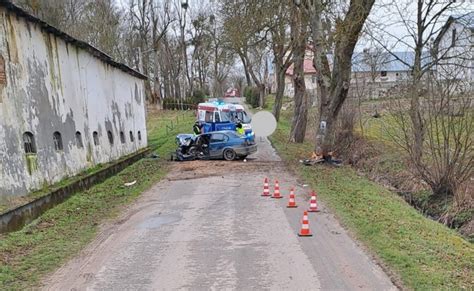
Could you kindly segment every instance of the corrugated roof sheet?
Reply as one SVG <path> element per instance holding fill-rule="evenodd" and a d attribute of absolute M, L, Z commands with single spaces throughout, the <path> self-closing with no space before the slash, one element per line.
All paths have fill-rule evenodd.
<path fill-rule="evenodd" d="M 414 63 L 415 53 L 406 51 L 404 52 L 394 52 L 390 53 L 385 51 L 380 53 L 380 57 L 375 58 L 381 62 L 376 69 L 379 71 L 410 71 Z M 365 61 L 364 52 L 354 53 L 352 60 L 353 64 L 352 69 L 353 72 L 367 72 L 371 71 L 370 61 Z M 422 65 L 427 64 L 430 60 L 429 54 L 427 52 L 422 54 Z"/>
<path fill-rule="evenodd" d="M 106 63 L 140 79 L 147 79 L 147 77 L 139 72 L 122 63 L 116 62 L 109 56 L 103 52 L 89 44 L 83 41 L 79 40 L 60 30 L 52 26 L 38 18 L 32 15 L 26 11 L 7 0 L 0 0 L 0 7 L 4 7 L 8 11 L 17 15 L 18 16 L 23 18 L 28 21 L 36 24 L 40 26 L 44 30 L 62 39 L 66 42 L 85 50 L 92 55 Z"/>
<path fill-rule="evenodd" d="M 472 29 L 474 28 L 474 12 L 470 12 L 465 14 L 460 14 L 451 16 L 456 22 L 460 23 L 469 28 Z"/>

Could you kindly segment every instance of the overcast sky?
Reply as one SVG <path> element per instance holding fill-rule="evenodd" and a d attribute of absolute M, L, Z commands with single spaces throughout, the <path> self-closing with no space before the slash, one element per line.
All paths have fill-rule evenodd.
<path fill-rule="evenodd" d="M 379 38 L 389 45 L 394 47 L 395 50 L 402 51 L 410 50 L 410 46 L 413 46 L 413 40 L 408 37 L 409 33 L 406 26 L 414 27 L 416 19 L 417 8 L 416 1 L 410 0 L 377 0 L 372 10 L 367 24 L 369 29 L 373 31 L 377 31 Z M 458 4 L 453 5 L 451 10 L 444 13 L 435 26 L 435 31 L 437 31 L 443 26 L 450 15 L 463 15 L 474 11 L 474 0 L 463 1 L 457 0 L 457 2 L 463 2 Z M 365 47 L 370 46 L 370 37 L 365 37 L 359 41 L 357 49 L 359 51 Z M 438 0 L 440 4 L 435 7 L 430 15 L 437 13 L 448 1 Z M 408 44 L 398 42 L 397 44 L 397 38 L 401 39 Z M 406 19 L 407 26 L 402 21 Z"/>

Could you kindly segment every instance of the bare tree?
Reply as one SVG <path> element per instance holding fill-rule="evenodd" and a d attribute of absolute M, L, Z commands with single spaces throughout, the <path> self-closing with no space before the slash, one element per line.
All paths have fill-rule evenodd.
<path fill-rule="evenodd" d="M 375 0 L 351 0 L 346 12 L 341 12 L 337 15 L 334 28 L 336 32 L 334 36 L 333 61 L 333 67 L 331 71 L 327 54 L 330 52 L 330 42 L 324 34 L 323 23 L 331 24 L 323 20 L 324 13 L 331 9 L 329 5 L 320 0 L 307 0 L 304 5 L 308 11 L 312 37 L 314 44 L 314 57 L 313 62 L 314 66 L 318 72 L 317 78 L 317 82 L 320 89 L 320 97 L 319 120 L 315 149 L 316 153 L 324 156 L 328 156 L 334 145 L 335 122 L 337 118 L 342 105 L 346 99 L 349 88 L 351 73 L 352 55 L 362 29 L 367 18 L 371 10 Z"/>
<path fill-rule="evenodd" d="M 273 114 L 278 122 L 279 120 L 285 86 L 285 75 L 292 62 L 293 47 L 293 43 L 288 32 L 291 19 L 296 16 L 291 11 L 295 9 L 291 2 L 286 0 L 279 0 L 277 1 L 269 1 L 267 9 L 268 13 L 267 17 L 270 36 L 269 43 L 273 53 L 273 60 L 274 64 L 277 89 L 276 87 L 275 102 L 273 108 Z"/>
<path fill-rule="evenodd" d="M 430 74 L 426 77 L 427 85 L 418 97 L 421 106 L 418 109 L 417 114 L 422 122 L 425 133 L 421 149 L 422 154 L 414 165 L 415 174 L 428 184 L 433 192 L 433 199 L 445 198 L 454 196 L 461 185 L 473 176 L 474 162 L 474 115 L 472 109 L 472 91 L 465 89 L 469 87 L 466 79 L 453 78 L 449 79 L 436 78 L 436 74 Z M 411 137 L 418 130 L 410 118 L 406 118 L 412 103 L 406 103 L 404 99 L 392 99 L 391 115 L 395 123 L 388 131 L 393 141 L 410 156 L 410 161 L 416 153 L 416 141 Z M 459 76 L 460 68 L 450 70 L 453 76 Z"/>
<path fill-rule="evenodd" d="M 408 107 L 399 100 L 397 124 L 403 134 L 397 138 L 402 138 L 403 148 L 409 156 L 413 167 L 417 173 L 432 189 L 435 197 L 442 195 L 452 196 L 461 181 L 465 180 L 465 173 L 472 175 L 472 167 L 465 167 L 465 162 L 472 163 L 472 151 L 465 147 L 471 147 L 472 140 L 464 138 L 464 133 L 472 133 L 472 116 L 466 106 L 469 102 L 463 103 L 466 85 L 461 86 L 460 80 L 461 70 L 466 64 L 460 64 L 458 60 L 469 60 L 472 56 L 466 59 L 465 54 L 469 55 L 468 51 L 455 49 L 458 36 L 454 37 L 448 46 L 440 46 L 440 39 L 435 37 L 447 27 L 441 25 L 445 20 L 446 16 L 452 13 L 456 9 L 462 8 L 462 4 L 451 1 L 432 0 L 428 1 L 418 0 L 415 4 L 409 1 L 392 3 L 398 23 L 403 25 L 406 31 L 406 35 L 395 35 L 391 33 L 382 25 L 371 25 L 373 39 L 379 42 L 393 57 L 411 68 L 412 74 L 409 80 L 404 94 L 408 99 Z M 395 44 L 403 44 L 413 52 L 414 57 L 412 62 L 402 59 L 393 53 L 393 49 L 377 40 L 387 36 L 394 40 Z M 441 64 L 453 62 L 452 70 L 443 77 L 435 73 L 434 69 Z M 454 108 L 460 111 L 461 118 L 452 118 Z M 471 49 L 469 44 L 467 50 Z M 467 94 L 473 93 L 469 90 Z"/>
<path fill-rule="evenodd" d="M 292 124 L 290 134 L 290 141 L 300 143 L 304 141 L 305 137 L 308 111 L 308 95 L 306 91 L 304 68 L 304 64 L 305 56 L 308 44 L 307 17 L 303 12 L 303 9 L 295 5 L 292 8 L 292 18 L 293 20 L 291 24 L 291 40 L 294 46 L 293 53 L 293 61 L 294 65 L 293 82 L 295 90 L 294 93 L 294 112 L 292 120 Z"/>
<path fill-rule="evenodd" d="M 152 1 L 150 3 L 150 16 L 152 27 L 151 38 L 154 55 L 153 68 L 153 82 L 154 86 L 151 95 L 151 103 L 161 107 L 161 101 L 162 97 L 161 90 L 160 65 L 160 49 L 164 38 L 168 30 L 169 26 L 173 23 L 175 19 L 171 15 L 169 2 L 166 1 L 161 5 Z"/>
<path fill-rule="evenodd" d="M 395 11 L 398 21 L 405 29 L 407 34 L 400 36 L 395 35 L 391 33 L 382 25 L 372 25 L 373 32 L 371 33 L 374 39 L 392 55 L 396 60 L 401 62 L 411 68 L 412 75 L 409 93 L 410 97 L 410 104 L 409 115 L 414 129 L 412 137 L 414 141 L 412 150 L 413 154 L 412 158 L 415 165 L 420 163 L 423 153 L 423 143 L 426 131 L 423 121 L 420 115 L 420 95 L 423 85 L 423 78 L 425 74 L 433 70 L 439 60 L 446 57 L 446 53 L 442 55 L 438 55 L 433 58 L 433 55 L 428 53 L 430 43 L 436 35 L 440 32 L 441 28 L 439 24 L 447 13 L 452 13 L 452 9 L 459 5 L 454 1 L 430 0 L 418 0 L 415 4 L 411 1 L 394 2 L 385 8 Z M 394 39 L 396 44 L 402 44 L 411 49 L 414 53 L 414 58 L 412 63 L 399 57 L 392 52 L 394 51 L 380 40 L 388 36 Z M 412 17 L 412 11 L 416 11 L 416 15 Z"/>
<path fill-rule="evenodd" d="M 182 61 L 184 67 L 182 71 L 186 80 L 186 86 L 183 90 L 184 96 L 188 96 L 192 91 L 193 82 L 192 81 L 193 77 L 190 74 L 193 72 L 189 70 L 187 48 L 187 44 L 186 40 L 185 29 L 187 22 L 186 17 L 187 15 L 188 5 L 187 1 L 176 0 L 174 1 L 175 7 L 175 11 L 178 19 L 180 32 L 180 46 Z"/>
<path fill-rule="evenodd" d="M 201 10 L 196 13 L 191 22 L 193 29 L 191 33 L 191 45 L 194 47 L 192 57 L 192 67 L 196 76 L 197 74 L 199 89 L 207 90 L 208 76 L 210 69 L 211 59 L 212 29 L 215 15 L 205 10 Z"/>
<path fill-rule="evenodd" d="M 268 52 L 267 43 L 268 27 L 265 16 L 267 4 L 266 1 L 227 0 L 224 0 L 220 12 L 224 20 L 224 24 L 225 34 L 232 48 L 241 60 L 246 72 L 250 77 L 259 90 L 259 106 L 263 108 L 265 99 L 266 85 L 263 70 Z"/>

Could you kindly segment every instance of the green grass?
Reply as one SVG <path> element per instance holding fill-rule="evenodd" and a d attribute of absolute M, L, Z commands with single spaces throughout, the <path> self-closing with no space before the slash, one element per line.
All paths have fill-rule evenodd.
<path fill-rule="evenodd" d="M 156 150 L 156 152 L 161 156 L 167 158 L 169 153 L 174 151 L 176 149 L 175 136 L 179 133 L 192 133 L 192 127 L 196 118 L 194 112 L 194 111 L 164 111 L 153 114 L 149 114 L 147 128 L 149 133 L 148 138 L 148 146 Z M 173 129 L 167 132 L 166 125 L 172 126 Z"/>
<path fill-rule="evenodd" d="M 63 203 L 46 212 L 32 223 L 26 226 L 22 230 L 0 236 L 0 290 L 19 290 L 35 288 L 43 277 L 56 269 L 67 260 L 75 255 L 97 235 L 98 225 L 106 220 L 117 216 L 122 210 L 124 205 L 131 203 L 144 191 L 160 180 L 167 172 L 168 163 L 161 159 L 142 159 L 114 176 L 88 190 L 76 194 Z M 166 134 L 165 125 L 176 117 L 177 112 L 160 112 L 149 114 L 148 123 L 149 137 L 151 141 L 151 146 L 159 153 L 167 153 L 173 146 L 175 134 L 179 132 L 189 132 L 192 125 L 191 113 L 187 114 L 183 121 L 168 134 Z M 137 180 L 136 185 L 126 188 L 123 183 L 133 181 Z"/>
<path fill-rule="evenodd" d="M 301 145 L 288 143 L 288 134 L 290 129 L 289 114 L 283 114 L 276 132 L 270 139 L 281 156 L 295 172 L 316 190 L 321 198 L 335 213 L 344 225 L 348 227 L 369 249 L 400 277 L 403 285 L 407 288 L 417 290 L 443 290 L 474 289 L 474 247 L 455 232 L 438 223 L 424 217 L 394 193 L 390 192 L 383 187 L 357 174 L 355 170 L 347 166 L 336 168 L 324 166 L 304 166 L 298 163 L 299 159 L 307 157 L 313 148 L 313 144 L 305 143 Z"/>

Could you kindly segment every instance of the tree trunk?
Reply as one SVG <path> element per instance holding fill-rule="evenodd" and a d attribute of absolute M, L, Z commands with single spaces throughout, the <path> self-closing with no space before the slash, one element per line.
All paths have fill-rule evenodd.
<path fill-rule="evenodd" d="M 179 80 L 179 76 L 175 76 L 174 85 L 174 91 L 175 89 L 174 96 L 175 100 L 177 100 L 181 99 L 181 89 Z"/>
<path fill-rule="evenodd" d="M 245 76 L 248 88 L 249 87 L 252 85 L 251 81 L 251 77 L 249 72 L 248 65 L 246 61 L 244 56 L 241 54 L 239 54 L 239 56 L 242 62 L 244 68 Z"/>
<path fill-rule="evenodd" d="M 278 122 L 279 120 L 282 105 L 282 101 L 284 93 L 285 85 L 285 70 L 278 69 L 278 66 L 277 68 L 277 73 L 276 71 L 277 77 L 277 86 L 275 98 L 275 103 L 273 109 L 273 114 L 275 117 Z"/>
<path fill-rule="evenodd" d="M 422 17 L 423 11 L 423 2 L 419 1 L 417 12 L 417 27 L 418 25 L 417 36 L 418 40 L 415 45 L 415 52 L 413 68 L 413 82 L 411 88 L 410 117 L 413 128 L 413 151 L 412 158 L 416 166 L 420 168 L 423 151 L 424 131 L 424 124 L 421 116 L 420 107 L 420 93 L 422 75 L 421 60 L 423 48 L 423 21 Z"/>
<path fill-rule="evenodd" d="M 184 14 L 184 19 L 182 25 L 180 22 L 181 36 L 182 53 L 184 68 L 184 75 L 187 81 L 187 89 L 186 86 L 183 86 L 183 90 L 184 98 L 188 95 L 190 90 L 192 90 L 192 85 L 191 78 L 189 74 L 188 62 L 187 53 L 187 49 L 185 39 L 185 35 L 186 15 L 186 11 L 185 9 L 183 16 Z"/>
<path fill-rule="evenodd" d="M 332 73 L 330 69 L 326 54 L 324 41 L 322 21 L 321 17 L 323 12 L 324 7 L 321 0 L 317 0 L 309 6 L 309 13 L 314 44 L 314 56 L 313 63 L 319 74 L 317 78 L 321 99 L 320 106 L 319 123 L 317 128 L 317 132 L 315 148 L 316 153 L 325 157 L 330 156 L 333 149 L 334 143 L 335 121 L 337 120 L 338 114 L 347 96 L 350 83 L 352 56 L 354 49 L 366 19 L 375 1 L 376 0 L 352 0 L 346 15 L 343 21 L 337 23 L 336 29 L 338 32 L 335 36 L 334 63 Z"/>
<path fill-rule="evenodd" d="M 303 50 L 295 54 L 296 61 L 294 63 L 294 77 L 293 82 L 295 90 L 294 97 L 294 114 L 292 120 L 292 124 L 290 134 L 290 142 L 302 143 L 304 141 L 305 137 L 307 121 L 308 105 L 308 97 L 305 84 L 303 63 L 304 59 L 304 51 L 305 47 L 303 47 Z"/>
<path fill-rule="evenodd" d="M 294 112 L 290 134 L 290 141 L 300 143 L 304 142 L 307 122 L 308 104 L 308 96 L 306 91 L 304 69 L 305 54 L 307 41 L 306 32 L 306 26 L 303 22 L 301 13 L 298 9 L 295 14 L 295 21 L 292 26 L 292 38 L 295 43 L 295 48 L 293 54 L 293 60 L 294 68 L 293 72 L 294 98 Z"/>
<path fill-rule="evenodd" d="M 259 107 L 264 108 L 265 104 L 265 95 L 266 89 L 265 84 L 258 84 L 259 92 Z"/>

